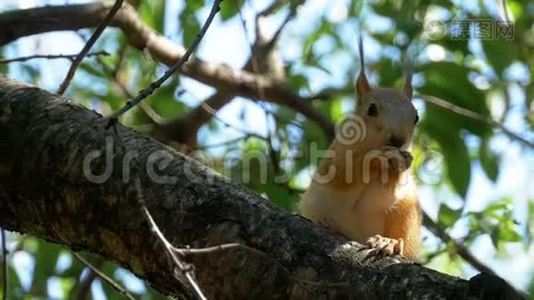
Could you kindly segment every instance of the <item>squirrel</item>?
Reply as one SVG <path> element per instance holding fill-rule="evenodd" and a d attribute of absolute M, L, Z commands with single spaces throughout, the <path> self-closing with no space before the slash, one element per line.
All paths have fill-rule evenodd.
<path fill-rule="evenodd" d="M 413 91 L 411 82 L 412 72 L 408 67 L 403 92 L 388 88 L 370 87 L 365 72 L 362 39 L 360 35 L 358 44 L 361 69 L 355 84 L 357 100 L 355 113 L 341 123 L 325 157 L 319 165 L 308 188 L 301 198 L 299 205 L 301 215 L 355 241 L 366 244 L 373 249 L 372 253 L 387 255 L 399 255 L 412 260 L 417 259 L 421 246 L 421 214 L 414 181 L 407 170 L 413 160 L 409 150 L 415 125 L 418 121 L 417 112 L 411 101 Z M 354 135 L 347 139 L 347 134 Z"/>

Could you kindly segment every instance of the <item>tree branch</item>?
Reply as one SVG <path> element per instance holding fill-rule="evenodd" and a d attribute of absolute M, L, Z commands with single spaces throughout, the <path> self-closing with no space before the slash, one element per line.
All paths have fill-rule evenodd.
<path fill-rule="evenodd" d="M 95 275 L 88 275 L 92 277 L 89 276 L 86 289 L 88 291 L 92 281 L 94 280 L 95 276 L 97 276 L 112 287 L 119 293 L 123 295 L 126 298 L 130 300 L 136 300 L 129 292 L 113 279 L 107 276 L 104 272 L 99 269 L 100 266 L 96 266 L 91 263 L 79 254 L 73 251 L 71 252 L 80 262 L 86 266 L 91 270 L 91 274 Z M 85 293 L 80 292 L 81 296 Z M 81 291 L 85 289 L 82 287 Z"/>
<path fill-rule="evenodd" d="M 10 230 L 28 233 L 65 245 L 73 250 L 88 250 L 114 260 L 148 281 L 162 293 L 170 293 L 178 297 L 192 297 L 191 293 L 173 277 L 173 265 L 150 229 L 145 223 L 136 201 L 137 194 L 134 184 L 138 179 L 143 189 L 146 205 L 172 245 L 179 249 L 186 245 L 201 248 L 230 243 L 238 243 L 248 247 L 232 247 L 209 253 L 190 254 L 187 261 L 194 265 L 199 285 L 209 298 L 260 298 L 277 296 L 281 298 L 389 298 L 434 299 L 439 298 L 462 299 L 481 296 L 497 288 L 512 299 L 521 299 L 520 295 L 497 276 L 479 276 L 467 281 L 452 277 L 406 262 L 396 256 L 365 260 L 368 250 L 359 244 L 331 234 L 302 217 L 288 214 L 266 200 L 231 182 L 188 157 L 177 153 L 152 139 L 142 136 L 118 124 L 114 130 L 105 130 L 106 121 L 102 116 L 40 89 L 0 77 L 0 139 L 5 142 L 0 144 L 0 226 Z"/>
<path fill-rule="evenodd" d="M 79 55 L 77 54 L 66 55 L 64 54 L 55 54 L 57 55 L 51 54 L 53 55 L 34 55 L 18 57 L 5 59 L 0 59 L 0 64 L 6 64 L 14 62 L 22 62 L 34 59 L 67 59 L 72 61 Z M 84 57 L 99 56 L 109 56 L 109 53 L 108 53 L 104 51 L 99 51 L 97 52 L 89 53 Z"/>
<path fill-rule="evenodd" d="M 496 274 L 493 270 L 488 267 L 477 258 L 465 247 L 456 241 L 450 236 L 437 224 L 423 211 L 423 224 L 437 237 L 446 244 L 451 243 L 458 254 L 461 257 L 477 270 L 483 273 L 492 274 Z"/>
<path fill-rule="evenodd" d="M 333 137 L 334 127 L 327 117 L 313 109 L 304 98 L 294 93 L 288 85 L 284 82 L 268 76 L 256 76 L 249 72 L 234 69 L 226 65 L 207 62 L 192 56 L 183 67 L 183 74 L 199 81 L 217 88 L 232 92 L 239 96 L 256 100 L 260 100 L 287 106 L 297 111 L 316 123 L 325 131 L 328 136 Z M 7 12 L 0 15 L 0 46 L 4 45 L 21 37 L 39 33 L 63 30 L 74 30 L 97 26 L 102 19 L 106 16 L 110 8 L 102 3 L 44 7 Z M 119 27 L 126 36 L 130 44 L 140 50 L 146 51 L 155 59 L 169 66 L 173 64 L 184 56 L 186 51 L 183 46 L 179 45 L 156 33 L 141 21 L 133 8 L 124 3 L 122 7 L 111 21 L 110 26 Z M 263 90 L 265 98 L 263 100 L 258 93 L 259 86 Z"/>
<path fill-rule="evenodd" d="M 7 299 L 8 283 L 8 264 L 7 253 L 8 255 L 6 237 L 7 235 L 4 229 L 0 228 L 1 247 L 2 255 L 2 291 L 3 299 Z"/>
<path fill-rule="evenodd" d="M 464 108 L 456 105 L 450 102 L 431 95 L 421 95 L 421 97 L 424 101 L 452 112 L 478 121 L 499 129 L 510 138 L 519 142 L 529 147 L 534 148 L 534 143 L 520 136 L 507 128 L 502 124 L 496 121 L 490 117 Z"/>

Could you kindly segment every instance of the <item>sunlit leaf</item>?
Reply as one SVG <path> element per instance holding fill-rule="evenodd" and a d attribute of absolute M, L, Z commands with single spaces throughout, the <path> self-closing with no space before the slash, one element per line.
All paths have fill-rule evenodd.
<path fill-rule="evenodd" d="M 462 213 L 462 208 L 457 209 L 453 209 L 446 205 L 447 204 L 442 203 L 439 208 L 438 215 L 438 222 L 444 226 L 445 228 L 449 228 L 453 226 L 460 217 Z"/>
<path fill-rule="evenodd" d="M 222 20 L 225 21 L 237 15 L 238 12 L 242 5 L 243 5 L 244 1 L 236 0 L 226 0 L 221 3 L 221 8 L 220 13 L 219 11 Z"/>
<path fill-rule="evenodd" d="M 158 32 L 163 33 L 164 31 L 164 19 L 166 8 L 166 1 L 162 0 L 152 0 L 150 1 L 141 1 L 141 5 L 140 5 L 138 10 L 141 18 L 146 24 L 153 28 Z"/>

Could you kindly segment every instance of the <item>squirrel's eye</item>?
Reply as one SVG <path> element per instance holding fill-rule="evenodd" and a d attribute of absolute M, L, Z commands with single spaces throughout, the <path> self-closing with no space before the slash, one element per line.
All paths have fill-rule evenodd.
<path fill-rule="evenodd" d="M 371 103 L 368 108 L 367 113 L 368 116 L 372 116 L 376 117 L 378 113 L 377 107 L 376 104 L 372 103 Z"/>
<path fill-rule="evenodd" d="M 416 115 L 416 119 L 415 117 L 414 125 L 418 123 L 419 119 L 419 117 L 417 113 Z"/>

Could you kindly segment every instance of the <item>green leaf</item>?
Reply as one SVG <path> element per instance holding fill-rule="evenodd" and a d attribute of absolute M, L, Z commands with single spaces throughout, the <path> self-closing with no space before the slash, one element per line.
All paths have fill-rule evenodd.
<path fill-rule="evenodd" d="M 350 5 L 349 12 L 350 16 L 360 17 L 361 15 L 362 9 L 363 11 L 364 1 L 362 0 L 352 0 Z"/>
<path fill-rule="evenodd" d="M 527 237 L 525 241 L 525 245 L 530 245 L 532 241 L 534 234 L 534 199 L 529 199 L 528 202 L 527 231 Z"/>
<path fill-rule="evenodd" d="M 191 11 L 192 12 L 196 12 L 202 8 L 205 4 L 205 0 L 185 0 L 187 9 Z M 237 0 L 232 0 L 235 1 Z M 222 1 L 225 2 L 227 1 Z"/>
<path fill-rule="evenodd" d="M 201 29 L 200 23 L 196 15 L 196 13 L 199 9 L 203 7 L 203 1 L 198 1 L 190 0 L 186 2 L 186 6 L 180 14 L 179 19 L 182 30 L 182 34 L 183 44 L 187 47 L 191 45 L 193 41 L 199 33 Z M 223 1 L 224 4 L 227 1 Z"/>
<path fill-rule="evenodd" d="M 164 17 L 166 9 L 166 1 L 162 0 L 154 0 L 150 1 L 141 1 L 141 5 L 140 5 L 138 10 L 140 16 L 144 23 L 148 25 L 154 29 L 158 32 L 163 33 L 164 31 Z"/>
<path fill-rule="evenodd" d="M 485 116 L 489 116 L 489 109 L 487 105 L 484 93 L 476 88 L 468 79 L 469 72 L 475 72 L 472 69 L 449 62 L 433 62 L 421 66 L 418 71 L 421 71 L 425 77 L 426 83 L 418 89 L 421 94 L 431 95 L 456 105 Z M 432 120 L 432 122 L 443 122 L 451 130 L 467 129 L 472 133 L 483 138 L 487 137 L 491 134 L 492 130 L 491 126 L 486 123 L 453 113 L 451 110 L 438 107 L 432 104 L 428 104 L 426 113 L 427 118 Z"/>
<path fill-rule="evenodd" d="M 313 45 L 321 38 L 326 35 L 331 36 L 335 36 L 335 32 L 333 24 L 329 21 L 323 16 L 321 19 L 320 25 L 318 29 L 314 31 L 308 36 L 304 42 L 302 49 L 303 49 L 302 57 L 303 57 L 305 61 L 312 61 L 309 56 L 313 55 Z"/>
<path fill-rule="evenodd" d="M 514 41 L 509 41 L 500 39 L 498 40 L 483 40 L 482 45 L 487 59 L 489 63 L 493 68 L 498 76 L 502 79 L 503 72 L 512 62 L 518 58 L 518 49 Z"/>
<path fill-rule="evenodd" d="M 35 254 L 35 261 L 36 263 L 33 275 L 32 286 L 32 292 L 33 292 L 39 295 L 46 295 L 46 284 L 48 277 L 55 274 L 55 269 L 58 257 L 60 252 L 63 249 L 57 245 L 46 242 L 42 240 L 37 240 L 38 245 L 37 250 Z"/>
<path fill-rule="evenodd" d="M 499 162 L 499 157 L 489 148 L 488 141 L 484 140 L 481 145 L 479 149 L 479 157 L 481 165 L 486 174 L 491 181 L 496 182 L 498 176 Z"/>
<path fill-rule="evenodd" d="M 462 212 L 462 208 L 457 209 L 453 209 L 446 205 L 447 204 L 442 203 L 440 206 L 438 214 L 438 222 L 443 225 L 447 228 L 451 228 L 461 216 Z"/>
<path fill-rule="evenodd" d="M 175 93 L 178 83 L 175 79 L 171 82 L 163 86 L 156 91 L 154 95 L 152 95 L 147 103 L 150 104 L 156 113 L 163 118 L 169 119 L 170 118 L 174 118 L 178 116 L 185 111 L 185 105 L 181 102 L 177 101 L 175 97 Z"/>
<path fill-rule="evenodd" d="M 444 158 L 447 172 L 447 176 L 455 191 L 461 196 L 465 198 L 470 182 L 471 168 L 469 154 L 466 146 L 458 131 L 453 128 L 450 128 L 445 119 L 442 123 L 439 119 L 429 119 L 426 114 L 424 119 L 421 123 L 421 127 L 425 130 L 427 134 L 439 144 Z"/>
<path fill-rule="evenodd" d="M 92 64 L 87 62 L 83 62 L 80 64 L 80 68 L 90 74 L 96 77 L 107 78 L 108 76 L 100 67 L 96 67 Z"/>
<path fill-rule="evenodd" d="M 299 198 L 299 194 L 289 189 L 274 183 L 266 183 L 268 184 L 256 185 L 253 187 L 256 192 L 263 193 L 267 194 L 269 200 L 276 204 L 287 211 L 293 211 L 297 202 Z"/>
<path fill-rule="evenodd" d="M 393 87 L 396 82 L 403 82 L 404 80 L 401 68 L 398 64 L 394 64 L 392 59 L 383 59 L 375 65 L 375 71 L 379 73 L 379 80 L 380 78 L 379 85 L 382 86 Z"/>
<path fill-rule="evenodd" d="M 226 0 L 221 2 L 221 9 L 219 13 L 223 21 L 226 21 L 230 19 L 235 16 L 236 16 L 244 1 L 236 0 Z"/>

